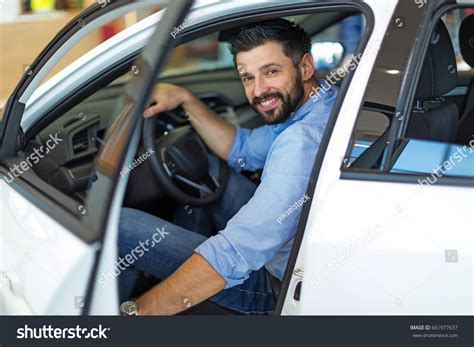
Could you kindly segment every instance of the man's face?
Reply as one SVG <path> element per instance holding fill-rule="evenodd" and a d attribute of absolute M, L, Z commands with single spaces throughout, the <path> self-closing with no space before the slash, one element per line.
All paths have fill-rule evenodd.
<path fill-rule="evenodd" d="M 304 98 L 304 87 L 300 72 L 294 65 L 292 59 L 284 54 L 282 45 L 278 43 L 267 43 L 249 51 L 238 53 L 236 59 L 238 71 L 244 86 L 246 95 L 253 109 L 260 114 L 265 123 L 270 124 L 277 124 L 282 122 L 289 118 L 292 112 L 294 112 Z"/>

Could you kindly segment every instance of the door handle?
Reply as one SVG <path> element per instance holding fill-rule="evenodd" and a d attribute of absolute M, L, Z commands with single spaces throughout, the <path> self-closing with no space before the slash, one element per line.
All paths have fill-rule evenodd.
<path fill-rule="evenodd" d="M 294 285 L 293 296 L 293 300 L 298 301 L 300 300 L 301 290 L 303 276 L 304 272 L 303 268 L 298 268 L 293 271 L 293 275 L 298 278 L 295 286 Z"/>

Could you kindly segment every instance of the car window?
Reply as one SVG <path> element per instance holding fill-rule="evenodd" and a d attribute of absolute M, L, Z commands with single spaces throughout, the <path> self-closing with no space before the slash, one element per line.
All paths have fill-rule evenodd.
<path fill-rule="evenodd" d="M 398 155 L 390 172 L 394 173 L 415 174 L 425 174 L 430 175 L 425 179 L 429 184 L 434 184 L 437 179 L 442 176 L 459 176 L 474 177 L 474 149 L 473 147 L 430 141 L 426 141 L 414 139 L 406 139 L 400 148 L 400 152 Z M 422 179 L 420 183 L 425 183 Z"/>
<path fill-rule="evenodd" d="M 85 101 L 74 105 L 77 92 L 76 87 L 90 80 L 84 75 L 89 74 L 95 82 L 101 75 L 96 72 L 104 67 L 104 54 L 109 53 L 112 48 L 130 40 L 129 35 L 134 40 L 136 34 L 146 30 L 153 30 L 157 20 L 153 21 L 160 9 L 155 6 L 146 8 L 130 5 L 128 13 L 125 7 L 114 18 L 113 14 L 103 17 L 115 19 L 107 21 L 96 30 L 91 31 L 79 40 L 52 66 L 42 68 L 49 71 L 42 80 L 41 84 L 27 101 L 22 123 L 25 134 L 24 154 L 28 156 L 38 152 L 44 156 L 32 167 L 32 171 L 41 179 L 80 203 L 85 201 L 86 193 L 94 179 L 93 172 L 93 160 L 104 140 L 104 133 L 113 121 L 114 112 L 120 110 L 120 96 L 126 83 L 137 71 L 137 66 L 132 66 L 127 73 L 110 82 L 98 92 L 89 97 Z M 46 153 L 41 152 L 50 139 L 56 139 L 54 147 L 46 149 Z M 128 47 L 122 47 L 124 51 Z M 129 53 L 135 53 L 134 49 Z"/>
<path fill-rule="evenodd" d="M 373 170 L 401 174 L 430 174 L 441 171 L 443 176 L 474 176 L 474 168 L 473 155 L 474 141 L 459 143 L 455 137 L 458 131 L 460 111 L 455 102 L 448 96 L 451 91 L 443 91 L 450 88 L 429 87 L 426 81 L 423 67 L 415 89 L 416 93 L 405 126 L 396 137 L 395 141 L 391 141 L 390 130 L 394 122 L 401 122 L 405 120 L 400 111 L 389 117 L 384 113 L 367 111 L 367 105 L 375 103 L 386 109 L 395 109 L 399 100 L 401 84 L 406 70 L 416 28 L 405 25 L 403 29 L 397 29 L 395 25 L 389 28 L 390 33 L 383 42 L 365 94 L 364 101 L 355 124 L 347 153 L 342 166 L 344 171 Z M 449 55 L 448 45 L 452 45 L 455 57 L 453 64 L 446 67 L 446 71 L 436 68 L 440 65 L 436 63 L 432 72 L 441 75 L 435 79 L 449 80 L 451 90 L 456 88 L 457 74 L 465 68 L 465 63 L 460 54 L 457 33 L 462 20 L 471 10 L 456 10 L 443 15 L 441 24 L 436 25 L 436 33 L 431 33 L 428 54 L 440 56 L 440 51 Z M 393 153 L 386 150 L 393 144 Z M 430 53 L 433 45 L 440 47 Z M 448 29 L 449 35 L 440 35 Z M 408 23 L 408 19 L 404 18 L 403 24 Z"/>
<path fill-rule="evenodd" d="M 143 14 L 136 11 L 132 11 L 123 16 L 110 21 L 99 28 L 89 33 L 72 47 L 52 69 L 42 81 L 41 84 L 46 82 L 59 72 L 83 56 L 91 53 L 95 48 L 109 40 L 121 32 L 135 24 L 136 24 Z M 25 66 L 26 71 L 29 66 Z"/>

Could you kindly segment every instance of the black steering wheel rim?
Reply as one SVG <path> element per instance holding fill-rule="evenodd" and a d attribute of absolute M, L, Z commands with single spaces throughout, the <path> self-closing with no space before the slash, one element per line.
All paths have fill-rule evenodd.
<path fill-rule="evenodd" d="M 217 201 L 221 196 L 227 184 L 229 175 L 229 168 L 226 162 L 219 158 L 219 174 L 217 180 L 210 172 L 207 160 L 207 151 L 206 147 L 200 138 L 193 130 L 191 126 L 186 126 L 178 128 L 156 140 L 156 117 L 146 118 L 143 124 L 142 140 L 145 149 L 154 149 L 148 160 L 150 169 L 154 178 L 171 198 L 186 205 L 199 207 L 209 205 Z M 184 184 L 192 186 L 200 192 L 201 197 L 196 197 L 184 192 L 175 184 L 174 179 L 178 179 Z M 201 182 L 195 182 L 202 173 L 206 170 L 207 179 L 210 179 L 215 186 L 213 190 Z M 180 160 L 189 174 L 180 174 L 180 170 L 183 166 L 176 163 L 170 158 L 173 154 L 175 159 Z M 191 154 L 179 149 L 178 144 L 183 142 L 186 149 L 190 149 Z M 199 158 L 195 158 L 194 163 L 189 170 L 190 165 L 186 165 L 193 161 L 192 154 L 195 154 Z M 193 175 L 192 169 L 197 168 L 199 172 Z M 204 150 L 206 157 L 202 158 Z M 197 159 L 200 163 L 195 163 Z"/>

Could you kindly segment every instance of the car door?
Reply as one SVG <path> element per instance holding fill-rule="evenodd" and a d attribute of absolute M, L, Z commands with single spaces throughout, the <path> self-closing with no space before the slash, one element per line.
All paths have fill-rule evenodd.
<path fill-rule="evenodd" d="M 281 304 L 282 314 L 357 315 L 472 315 L 472 207 L 474 203 L 472 148 L 433 141 L 412 139 L 394 140 L 383 137 L 409 116 L 417 78 L 428 43 L 436 43 L 439 36 L 430 34 L 437 18 L 436 8 L 443 9 L 438 2 L 389 2 L 381 8 L 374 2 L 368 1 L 377 19 L 371 40 L 380 40 L 381 46 L 375 59 L 362 59 L 351 83 L 328 143 L 328 147 L 321 164 L 313 201 L 299 251 L 287 273 L 289 284 L 284 300 Z M 381 162 L 373 161 L 367 166 L 353 165 L 351 156 L 357 145 L 372 149 L 381 148 L 380 154 L 371 150 L 374 159 L 381 158 Z M 378 102 L 379 119 L 392 118 L 390 128 L 385 122 L 361 122 L 365 102 Z M 451 171 L 432 182 L 431 171 L 457 153 L 460 159 Z M 372 135 L 378 133 L 376 141 L 363 142 L 358 135 L 363 132 Z M 400 146 L 389 156 L 382 156 L 396 142 Z M 446 67 L 447 73 L 454 73 L 456 69 L 451 65 Z"/>
<path fill-rule="evenodd" d="M 95 171 L 97 178 L 91 185 L 87 199 L 83 205 L 38 179 L 30 170 L 42 154 L 52 151 L 64 140 L 57 133 L 51 134 L 46 146 L 33 155 L 27 157 L 20 151 L 23 133 L 20 125 L 26 104 L 44 78 L 58 60 L 86 34 L 113 19 L 124 14 L 157 5 L 166 6 L 164 1 L 114 1 L 92 5 L 67 25 L 50 43 L 29 68 L 8 101 L 1 121 L 0 150 L 0 314 L 77 314 L 101 311 L 106 306 L 110 313 L 116 313 L 117 295 L 114 287 L 107 288 L 107 294 L 92 307 L 94 293 L 105 293 L 95 291 L 95 277 L 101 258 L 113 265 L 116 257 L 114 252 L 104 251 L 105 231 L 118 224 L 118 210 L 116 194 L 121 191 L 116 189 L 118 169 L 133 150 L 133 146 L 128 146 L 140 117 L 128 115 L 128 111 L 133 110 L 136 102 L 145 103 L 144 91 L 153 84 L 145 73 L 137 77 L 124 95 L 128 102 L 111 128 L 98 157 Z M 167 18 L 161 22 L 164 27 L 160 37 L 154 36 L 157 41 L 142 59 L 143 72 L 152 72 L 151 62 L 155 63 L 161 52 L 157 44 L 167 44 L 168 36 L 162 33 L 170 32 L 189 7 L 191 2 L 175 2 L 166 10 Z"/>

